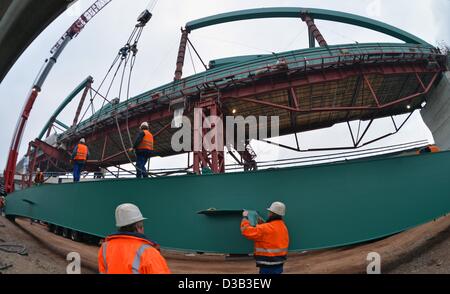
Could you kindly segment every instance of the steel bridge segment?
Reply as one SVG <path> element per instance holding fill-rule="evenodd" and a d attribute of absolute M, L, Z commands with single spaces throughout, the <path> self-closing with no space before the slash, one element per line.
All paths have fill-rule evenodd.
<path fill-rule="evenodd" d="M 336 61 L 342 56 L 341 62 L 344 62 L 346 58 L 352 61 L 355 54 L 368 55 L 381 54 L 417 54 L 421 56 L 428 56 L 431 58 L 438 53 L 433 46 L 413 46 L 406 44 L 372 43 L 374 44 L 342 45 L 329 46 L 329 48 L 318 48 L 306 49 L 280 53 L 275 56 L 266 56 L 247 62 L 234 64 L 203 72 L 184 79 L 178 82 L 173 82 L 162 86 L 142 94 L 130 99 L 128 103 L 130 105 L 160 100 L 170 100 L 179 98 L 185 95 L 192 95 L 199 91 L 197 86 L 202 86 L 206 84 L 216 82 L 217 85 L 226 82 L 226 77 L 232 76 L 236 79 L 245 78 L 251 73 L 265 67 L 269 64 L 273 64 L 280 58 L 285 58 L 290 62 L 290 66 L 301 66 L 307 63 L 309 67 L 322 65 L 322 59 L 328 59 L 329 62 Z M 90 118 L 80 123 L 78 129 L 81 130 L 97 119 L 108 117 L 113 109 L 111 105 L 107 105 L 96 113 Z M 126 111 L 127 106 L 127 102 L 123 102 L 113 108 L 118 112 Z M 156 95 L 160 98 L 155 99 Z"/>
<path fill-rule="evenodd" d="M 428 69 L 426 64 L 431 61 L 436 61 L 440 65 L 440 54 L 433 46 L 401 44 L 356 44 L 331 46 L 327 48 L 314 48 L 281 53 L 276 56 L 264 56 L 255 60 L 220 67 L 189 77 L 177 82 L 173 82 L 129 99 L 129 105 L 125 102 L 118 105 L 109 105 L 98 111 L 95 115 L 79 124 L 77 128 L 72 128 L 60 135 L 57 141 L 70 145 L 82 136 L 91 141 L 102 139 L 104 135 L 111 135 L 117 132 L 116 127 L 110 128 L 106 127 L 114 123 L 114 113 L 118 114 L 119 120 L 123 120 L 125 114 L 130 113 L 129 127 L 133 130 L 138 127 L 141 121 L 158 122 L 170 122 L 173 115 L 168 106 L 173 99 L 186 98 L 189 104 L 194 96 L 205 90 L 205 84 L 216 85 L 221 93 L 223 102 L 245 95 L 245 91 L 236 92 L 236 89 L 227 77 L 234 76 L 237 81 L 244 81 L 251 82 L 251 73 L 275 63 L 280 58 L 286 58 L 289 63 L 289 72 L 297 72 L 300 68 L 300 73 L 306 77 L 292 82 L 292 86 L 298 82 L 298 86 L 342 79 L 348 77 L 343 71 L 351 71 L 351 75 L 358 75 L 358 68 L 365 69 L 363 72 L 368 74 L 397 75 L 404 73 L 434 74 L 442 70 L 438 68 Z M 332 126 L 335 122 L 328 125 L 318 125 L 312 124 L 310 128 L 320 128 Z M 123 149 L 118 149 L 106 154 L 106 159 Z M 268 91 L 277 89 L 268 85 L 260 90 Z M 390 114 L 400 114 L 398 109 L 390 110 Z M 115 158 L 114 162 L 120 163 L 124 159 Z M 163 145 L 167 143 L 162 137 L 159 141 Z M 171 154 L 164 151 L 161 156 L 167 156 Z M 397 62 L 401 62 L 401 66 L 393 66 Z M 426 78 L 424 82 L 428 83 L 430 79 Z M 94 124 L 98 128 L 93 132 Z M 121 125 L 121 131 L 127 130 Z M 153 127 L 159 128 L 159 123 Z M 322 77 L 324 72 L 326 77 Z M 418 62 L 422 62 L 419 66 Z"/>
<path fill-rule="evenodd" d="M 436 53 L 434 47 L 424 46 L 416 47 L 412 48 L 410 44 L 360 44 L 358 45 L 349 45 L 331 46 L 327 49 L 323 48 L 317 48 L 293 51 L 279 54 L 276 56 L 263 57 L 249 62 L 234 64 L 222 67 L 195 75 L 184 79 L 179 82 L 167 84 L 142 94 L 130 99 L 128 103 L 124 102 L 114 107 L 108 105 L 86 120 L 80 123 L 77 130 L 81 131 L 98 120 L 101 121 L 109 118 L 113 110 L 119 113 L 123 112 L 127 110 L 127 105 L 133 106 L 145 103 L 153 103 L 155 104 L 191 95 L 195 95 L 199 91 L 198 86 L 202 88 L 205 84 L 214 83 L 218 86 L 228 83 L 226 77 L 233 76 L 236 80 L 248 78 L 249 74 L 276 62 L 280 58 L 286 58 L 293 68 L 297 67 L 301 68 L 307 64 L 309 67 L 322 66 L 322 60 L 327 58 L 327 63 L 338 62 L 345 63 L 346 61 L 353 62 L 354 54 L 360 54 L 366 56 L 379 54 L 380 56 L 384 54 L 416 54 L 426 59 L 431 58 L 433 59 Z M 63 136 L 71 135 L 70 131 Z"/>
<path fill-rule="evenodd" d="M 403 30 L 379 21 L 364 17 L 348 13 L 329 10 L 311 8 L 291 7 L 275 7 L 273 8 L 266 8 L 243 10 L 220 14 L 192 21 L 186 24 L 186 29 L 191 31 L 210 26 L 226 23 L 245 20 L 271 18 L 300 18 L 301 14 L 306 14 L 314 19 L 330 21 L 354 25 L 383 33 L 401 40 L 407 43 L 415 44 L 430 45 L 429 43 Z"/>

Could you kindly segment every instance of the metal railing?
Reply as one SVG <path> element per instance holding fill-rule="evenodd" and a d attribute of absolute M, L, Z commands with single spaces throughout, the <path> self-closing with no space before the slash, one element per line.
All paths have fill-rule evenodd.
<path fill-rule="evenodd" d="M 257 162 L 258 170 L 265 170 L 305 166 L 309 166 L 327 164 L 333 164 L 357 160 L 364 160 L 381 157 L 389 157 L 415 154 L 415 151 L 430 144 L 427 140 L 420 140 L 407 143 L 404 143 L 380 147 L 344 152 L 324 154 L 311 156 L 305 156 L 293 158 L 263 161 Z M 98 181 L 120 179 L 128 179 L 136 177 L 136 170 L 132 169 L 128 170 L 122 168 L 113 171 L 113 167 L 102 173 L 86 172 L 82 174 L 82 181 Z M 189 175 L 195 175 L 191 168 L 168 168 L 164 169 L 151 169 L 148 177 L 153 178 Z M 46 179 L 46 183 L 53 184 L 60 184 L 72 181 L 72 174 L 68 172 L 43 172 Z M 229 173 L 241 172 L 244 171 L 243 165 L 239 164 L 227 164 L 225 170 Z"/>

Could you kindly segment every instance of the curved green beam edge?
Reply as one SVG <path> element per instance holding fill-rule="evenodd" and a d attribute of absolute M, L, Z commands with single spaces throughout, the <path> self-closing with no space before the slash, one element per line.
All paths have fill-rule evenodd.
<path fill-rule="evenodd" d="M 210 26 L 237 21 L 268 18 L 300 18 L 301 14 L 307 14 L 314 19 L 338 22 L 357 26 L 377 31 L 396 38 L 408 43 L 415 44 L 430 45 L 429 43 L 407 32 L 385 23 L 368 18 L 352 14 L 341 12 L 321 9 L 290 7 L 278 7 L 274 8 L 265 8 L 244 10 L 220 14 L 192 21 L 186 24 L 186 30 L 191 31 Z"/>
<path fill-rule="evenodd" d="M 39 140 L 42 140 L 45 135 L 45 134 L 53 123 L 54 123 L 56 119 L 59 115 L 72 101 L 88 84 L 93 82 L 93 77 L 89 76 L 70 93 L 68 97 L 64 100 L 51 117 L 41 132 L 38 137 Z"/>

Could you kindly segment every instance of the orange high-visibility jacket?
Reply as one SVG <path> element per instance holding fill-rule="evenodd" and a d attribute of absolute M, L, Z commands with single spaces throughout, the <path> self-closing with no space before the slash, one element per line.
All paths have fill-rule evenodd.
<path fill-rule="evenodd" d="M 157 245 L 137 234 L 116 234 L 108 237 L 103 244 L 99 251 L 98 256 L 99 272 L 102 274 L 171 274 L 165 259 L 155 247 Z"/>
<path fill-rule="evenodd" d="M 146 150 L 153 151 L 154 149 L 154 138 L 151 132 L 147 130 L 144 130 L 144 136 L 141 142 L 136 149 L 139 150 Z"/>
<path fill-rule="evenodd" d="M 82 144 L 78 144 L 77 150 L 77 154 L 75 156 L 74 160 L 77 161 L 86 161 L 88 156 L 88 147 L 86 145 Z"/>
<path fill-rule="evenodd" d="M 44 183 L 45 180 L 44 175 L 42 172 L 38 172 L 40 173 L 37 173 L 35 179 L 35 183 L 40 184 L 40 183 Z"/>
<path fill-rule="evenodd" d="M 429 146 L 431 153 L 437 153 L 441 151 L 439 147 L 435 145 L 430 145 L 432 146 Z"/>
<path fill-rule="evenodd" d="M 241 232 L 244 237 L 255 242 L 255 248 L 254 252 L 257 265 L 260 266 L 275 266 L 284 264 L 287 258 L 289 243 L 289 235 L 288 230 L 283 220 L 276 220 L 272 221 L 252 227 L 248 219 L 244 219 L 241 224 Z"/>
<path fill-rule="evenodd" d="M 429 146 L 422 148 L 415 153 L 419 155 L 421 154 L 428 153 L 437 153 L 441 152 L 441 150 L 438 146 L 434 145 L 429 145 Z"/>

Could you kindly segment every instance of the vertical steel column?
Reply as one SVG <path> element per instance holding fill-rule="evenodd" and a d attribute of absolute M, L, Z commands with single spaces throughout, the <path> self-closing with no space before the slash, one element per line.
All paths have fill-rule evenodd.
<path fill-rule="evenodd" d="M 108 137 L 106 134 L 103 147 L 101 161 L 103 162 L 105 157 L 106 149 L 108 141 Z"/>
<path fill-rule="evenodd" d="M 218 130 L 215 123 L 211 124 L 211 129 L 215 131 L 213 146 L 211 146 L 211 151 L 206 149 L 203 143 L 203 139 L 209 131 L 204 128 L 203 121 L 205 115 L 218 117 L 223 120 L 223 116 L 217 104 L 213 101 L 209 101 L 201 104 L 196 108 L 201 109 L 201 114 L 196 112 L 194 115 L 194 162 L 193 171 L 200 176 L 202 168 L 210 168 L 213 173 L 225 173 L 225 156 L 223 142 L 218 141 L 219 136 L 223 137 L 223 131 Z"/>
<path fill-rule="evenodd" d="M 316 40 L 314 36 L 311 31 L 308 30 L 309 44 L 309 48 L 315 48 L 316 46 Z"/>
<path fill-rule="evenodd" d="M 301 19 L 307 24 L 310 36 L 310 48 L 312 44 L 311 40 L 313 36 L 317 41 L 321 47 L 329 46 L 321 33 L 315 24 L 313 19 L 307 14 L 302 13 L 301 15 Z M 314 46 L 311 47 L 315 47 L 315 44 Z"/>
<path fill-rule="evenodd" d="M 186 52 L 189 32 L 187 29 L 181 29 L 182 33 L 178 54 L 176 68 L 174 80 L 176 81 L 181 80 L 183 73 L 183 69 Z"/>
<path fill-rule="evenodd" d="M 197 175 L 201 175 L 201 169 L 200 165 L 202 161 L 202 157 L 203 157 L 201 150 L 203 150 L 203 109 L 201 109 L 201 113 L 198 113 L 195 109 L 194 114 L 194 123 L 193 138 L 194 142 L 193 159 L 193 170 Z"/>
<path fill-rule="evenodd" d="M 211 150 L 211 168 L 214 173 L 225 173 L 225 163 L 224 146 L 223 137 L 224 139 L 223 128 L 224 128 L 223 123 L 223 117 L 217 104 L 215 102 L 210 108 L 210 116 L 214 116 L 219 118 L 222 122 L 221 131 L 216 124 L 212 124 L 212 128 L 215 132 L 214 137 L 214 143 L 213 150 Z"/>
<path fill-rule="evenodd" d="M 38 151 L 38 147 L 36 146 L 34 146 L 33 154 L 32 159 L 30 158 L 29 170 L 28 187 L 31 187 L 33 183 L 33 173 L 35 169 L 37 159 Z"/>
<path fill-rule="evenodd" d="M 79 105 L 77 109 L 75 117 L 73 121 L 72 127 L 74 127 L 77 125 L 79 117 L 81 113 L 85 100 L 89 90 L 90 89 L 93 82 L 93 79 L 91 79 L 86 86 L 81 98 Z"/>
<path fill-rule="evenodd" d="M 52 129 L 53 127 L 53 123 L 48 129 L 46 136 L 47 139 L 51 134 Z"/>
<path fill-rule="evenodd" d="M 22 184 L 21 182 L 22 189 L 23 189 L 27 188 L 28 180 L 29 179 L 25 178 L 28 174 L 30 161 L 29 160 L 31 156 L 31 147 L 32 149 L 31 142 L 28 146 L 27 152 L 26 154 L 28 162 L 28 169 L 23 171 L 25 172 L 22 175 Z"/>

